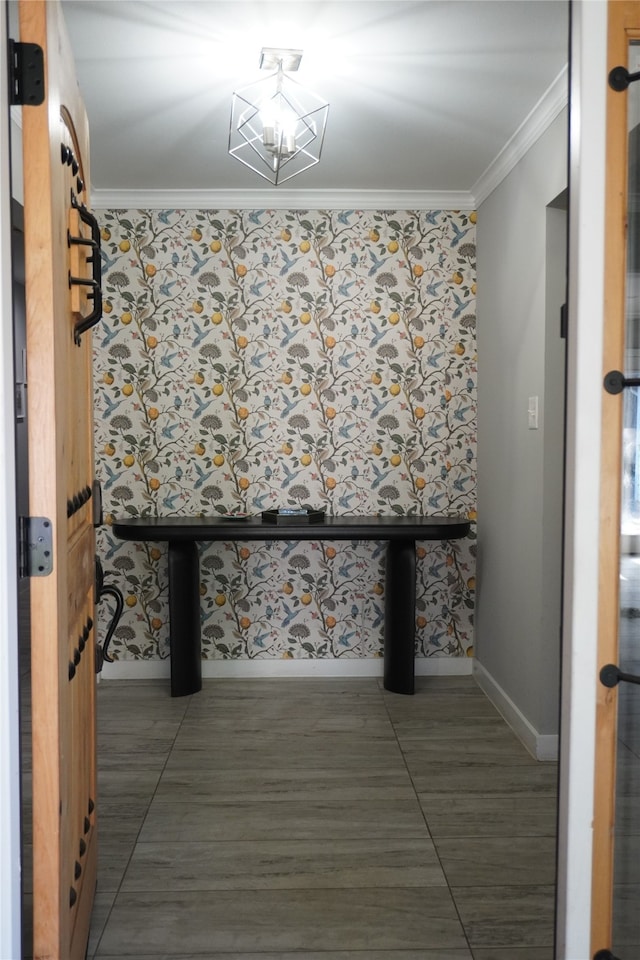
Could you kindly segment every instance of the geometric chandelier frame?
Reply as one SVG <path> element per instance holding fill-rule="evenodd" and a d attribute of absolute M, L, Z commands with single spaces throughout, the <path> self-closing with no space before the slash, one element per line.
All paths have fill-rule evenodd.
<path fill-rule="evenodd" d="M 329 106 L 327 102 L 286 75 L 285 71 L 297 69 L 302 51 L 262 48 L 261 67 L 277 66 L 276 71 L 264 79 L 248 85 L 233 93 L 229 137 L 229 154 L 275 185 L 283 183 L 319 162 L 323 143 Z"/>

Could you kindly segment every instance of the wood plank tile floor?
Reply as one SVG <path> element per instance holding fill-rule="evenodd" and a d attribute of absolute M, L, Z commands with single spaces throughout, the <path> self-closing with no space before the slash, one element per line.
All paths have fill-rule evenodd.
<path fill-rule="evenodd" d="M 207 680 L 197 696 L 171 699 L 167 681 L 105 681 L 98 686 L 99 794 L 99 868 L 88 960 L 464 960 L 552 960 L 557 765 L 533 760 L 471 677 L 418 678 L 413 698 L 390 694 L 375 679 Z"/>
<path fill-rule="evenodd" d="M 522 960 L 552 960 L 557 765 L 533 760 L 471 678 L 419 678 L 414 698 L 389 694 L 377 680 L 209 680 L 199 695 L 171 700 L 167 682 L 108 681 L 100 684 L 98 697 L 100 846 L 98 885 L 88 957 L 98 960 Z"/>

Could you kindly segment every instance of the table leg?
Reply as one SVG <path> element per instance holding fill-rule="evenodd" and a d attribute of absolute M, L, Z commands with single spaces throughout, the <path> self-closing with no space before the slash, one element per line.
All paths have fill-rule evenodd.
<path fill-rule="evenodd" d="M 202 686 L 201 665 L 201 635 L 199 579 L 199 563 L 197 545 L 193 542 L 170 542 L 168 564 L 169 576 L 170 655 L 171 661 L 171 696 L 175 697 L 188 695 L 200 691 Z"/>
<path fill-rule="evenodd" d="M 415 540 L 399 540 L 387 542 L 384 635 L 384 688 L 392 692 L 406 694 L 414 694 L 415 622 L 416 573 Z"/>

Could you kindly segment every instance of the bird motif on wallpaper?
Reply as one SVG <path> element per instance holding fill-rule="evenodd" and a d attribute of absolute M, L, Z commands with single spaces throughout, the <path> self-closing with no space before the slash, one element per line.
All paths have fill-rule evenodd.
<path fill-rule="evenodd" d="M 465 416 L 472 407 L 468 405 L 457 409 L 453 413 L 453 418 L 460 422 L 465 422 Z"/>
<path fill-rule="evenodd" d="M 373 263 L 368 272 L 368 276 L 373 276 L 384 264 L 389 258 L 388 256 L 383 258 L 378 258 L 373 251 L 369 248 L 369 255 Z"/>
<path fill-rule="evenodd" d="M 383 623 L 384 617 L 384 613 L 383 608 L 376 603 L 372 601 L 372 608 L 374 612 L 375 616 L 373 621 L 371 625 L 371 630 L 375 629 Z"/>
<path fill-rule="evenodd" d="M 382 471 L 377 467 L 375 463 L 371 464 L 375 477 L 375 478 L 372 484 L 372 489 L 376 489 L 389 475 L 390 471 Z"/>
<path fill-rule="evenodd" d="M 101 347 L 106 348 L 111 342 L 117 336 L 120 331 L 120 327 L 116 327 L 108 332 L 101 342 Z"/>
<path fill-rule="evenodd" d="M 169 510 L 173 510 L 175 507 L 175 503 L 181 496 L 181 492 L 176 492 L 178 493 L 171 494 L 164 497 L 162 501 L 163 507 Z"/>
<path fill-rule="evenodd" d="M 103 277 L 113 266 L 117 261 L 118 257 L 110 258 L 109 257 L 103 247 L 101 249 L 102 273 Z"/>
<path fill-rule="evenodd" d="M 111 468 L 107 462 L 103 463 L 103 468 L 107 475 L 107 479 L 103 485 L 107 490 L 116 480 L 120 479 L 120 475 L 115 473 Z"/>
<path fill-rule="evenodd" d="M 179 355 L 179 351 L 176 351 L 172 353 L 164 354 L 160 359 L 160 365 L 167 369 L 172 370 L 174 366 L 174 362 L 175 358 Z"/>
<path fill-rule="evenodd" d="M 460 230 L 455 223 L 456 222 L 451 221 L 450 225 L 454 235 L 453 239 L 451 241 L 451 246 L 452 248 L 456 247 L 459 243 L 469 232 L 470 227 L 464 230 Z"/>
<path fill-rule="evenodd" d="M 252 501 L 252 505 L 257 511 L 261 511 L 266 509 L 266 502 L 271 496 L 270 492 L 267 492 L 254 497 L 253 497 Z"/>
<path fill-rule="evenodd" d="M 123 545 L 122 542 L 115 541 L 110 541 L 109 547 L 105 554 L 103 559 L 106 561 L 110 560 L 118 551 Z"/>
<path fill-rule="evenodd" d="M 342 354 L 338 359 L 338 366 L 339 366 L 347 370 L 351 368 L 350 362 L 356 355 L 356 350 L 346 354 Z"/>
<path fill-rule="evenodd" d="M 462 478 L 456 478 L 453 483 L 453 486 L 455 490 L 461 493 L 465 493 L 465 485 L 470 482 L 471 478 L 467 476 Z"/>
<path fill-rule="evenodd" d="M 178 282 L 175 280 L 171 281 L 167 281 L 159 285 L 159 291 L 161 295 L 167 297 L 171 296 L 171 289 Z"/>
<path fill-rule="evenodd" d="M 284 404 L 282 412 L 282 417 L 288 417 L 291 412 L 299 405 L 300 399 L 293 401 L 285 396 L 284 399 Z"/>
<path fill-rule="evenodd" d="M 261 353 L 255 354 L 251 357 L 249 362 L 251 366 L 257 369 L 261 370 L 263 369 L 262 364 L 264 360 L 268 355 L 269 351 L 265 351 Z"/>
<path fill-rule="evenodd" d="M 122 397 L 114 402 L 110 398 L 106 392 L 102 394 L 104 398 L 103 415 L 103 419 L 110 418 L 116 409 L 124 402 Z"/>
<path fill-rule="evenodd" d="M 356 280 L 340 283 L 338 289 L 339 295 L 345 298 L 349 296 L 349 292 L 352 286 L 356 284 Z"/>
<path fill-rule="evenodd" d="M 342 634 L 338 641 L 341 646 L 349 647 L 349 641 L 356 635 L 356 631 L 350 631 L 350 632 Z"/>
<path fill-rule="evenodd" d="M 252 296 L 257 298 L 261 296 L 262 288 L 268 283 L 267 279 L 262 281 L 252 283 L 249 287 L 249 291 Z"/>
<path fill-rule="evenodd" d="M 286 335 L 280 340 L 280 346 L 285 347 L 295 336 L 298 330 L 292 329 L 291 330 L 283 320 L 281 325 Z"/>
<path fill-rule="evenodd" d="M 210 406 L 213 401 L 212 399 L 205 402 L 199 398 L 197 394 L 194 393 L 193 396 L 196 404 L 196 408 L 193 413 L 193 418 L 199 418 L 206 409 Z"/>
<path fill-rule="evenodd" d="M 284 600 L 281 603 L 286 615 L 281 624 L 281 628 L 286 628 L 297 616 L 300 611 L 291 609 Z"/>
<path fill-rule="evenodd" d="M 197 477 L 197 479 L 194 484 L 194 489 L 199 489 L 211 476 L 213 471 L 209 471 L 207 472 L 203 471 L 199 464 L 195 463 L 194 462 L 194 466 Z"/>
<path fill-rule="evenodd" d="M 354 492 L 352 493 L 346 493 L 341 495 L 338 500 L 338 504 L 341 509 L 345 511 L 351 509 L 351 503 L 353 499 L 357 494 Z"/>
<path fill-rule="evenodd" d="M 383 402 L 380 401 L 375 394 L 372 394 L 371 398 L 373 405 L 372 417 L 377 417 L 380 413 L 392 400 L 388 399 Z"/>
<path fill-rule="evenodd" d="M 439 353 L 432 353 L 428 356 L 426 361 L 427 365 L 435 369 L 439 369 L 441 360 L 444 355 L 444 350 Z"/>
<path fill-rule="evenodd" d="M 264 431 L 268 429 L 272 424 L 268 421 L 260 425 L 254 426 L 250 429 L 251 436 L 252 436 L 259 440 L 262 440 Z"/>
<path fill-rule="evenodd" d="M 338 432 L 339 436 L 345 439 L 350 440 L 350 433 L 358 424 L 355 422 L 351 422 L 353 423 L 343 424 L 338 428 Z"/>
<path fill-rule="evenodd" d="M 281 256 L 284 262 L 284 266 L 280 270 L 280 276 L 284 276 L 298 261 L 301 257 L 290 258 L 285 251 L 281 248 L 280 251 Z"/>
<path fill-rule="evenodd" d="M 372 347 L 376 346 L 380 341 L 385 336 L 386 330 L 378 330 L 372 320 L 368 321 L 374 334 L 373 340 L 369 341 L 369 346 Z"/>
<path fill-rule="evenodd" d="M 265 571 L 271 564 L 271 560 L 267 560 L 267 561 L 254 567 L 253 572 L 254 576 L 258 579 L 263 580 L 265 575 Z"/>
<path fill-rule="evenodd" d="M 452 319 L 456 319 L 460 314 L 467 306 L 467 302 L 463 301 L 453 290 L 453 298 L 456 304 L 456 307 L 452 313 Z"/>
<path fill-rule="evenodd" d="M 285 488 L 295 480 L 297 479 L 296 474 L 291 471 L 288 466 L 284 461 L 281 465 L 285 475 L 285 480 L 283 483 L 283 488 Z"/>
<path fill-rule="evenodd" d="M 428 296 L 433 297 L 437 297 L 438 288 L 444 283 L 443 279 L 438 281 L 435 281 L 426 285 L 425 289 Z"/>
<path fill-rule="evenodd" d="M 210 258 L 201 258 L 196 251 L 192 247 L 191 252 L 192 257 L 195 262 L 195 264 L 191 270 L 191 275 L 193 276 L 197 274 L 206 264 Z"/>
<path fill-rule="evenodd" d="M 343 562 L 338 569 L 338 573 L 341 578 L 346 579 L 350 577 L 352 569 L 356 566 L 357 562 L 358 561 L 354 560 L 350 562 Z M 357 612 L 357 606 L 356 608 L 356 614 Z"/>
<path fill-rule="evenodd" d="M 195 320 L 191 320 L 191 325 L 196 332 L 196 336 L 191 342 L 191 347 L 198 347 L 211 331 L 207 330 L 202 330 L 198 325 Z"/>

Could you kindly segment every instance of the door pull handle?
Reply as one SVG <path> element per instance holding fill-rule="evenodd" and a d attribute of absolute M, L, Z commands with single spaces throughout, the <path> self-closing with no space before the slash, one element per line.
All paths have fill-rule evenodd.
<path fill-rule="evenodd" d="M 74 327 L 74 341 L 79 346 L 82 334 L 97 324 L 102 317 L 101 260 L 100 230 L 97 220 L 84 204 L 78 201 L 72 191 L 71 200 L 71 205 L 76 210 L 82 222 L 89 226 L 91 233 L 90 238 L 72 236 L 68 233 L 68 246 L 76 245 L 87 246 L 93 251 L 86 261 L 92 265 L 92 276 L 88 278 L 75 277 L 69 274 L 69 286 L 88 286 L 92 290 L 86 295 L 93 302 L 93 308 L 88 316 L 79 321 Z"/>
<path fill-rule="evenodd" d="M 605 687 L 613 688 L 620 682 L 626 682 L 634 684 L 640 684 L 640 675 L 637 675 L 623 672 L 615 664 L 607 664 L 601 668 L 599 675 L 600 681 Z"/>

